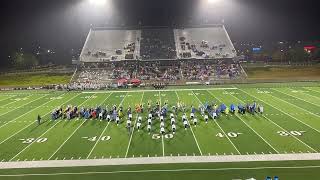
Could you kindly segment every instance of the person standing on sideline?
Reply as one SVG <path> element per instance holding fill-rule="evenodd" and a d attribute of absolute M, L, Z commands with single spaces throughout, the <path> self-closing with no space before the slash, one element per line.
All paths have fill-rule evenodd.
<path fill-rule="evenodd" d="M 38 125 L 41 125 L 41 118 L 39 114 L 37 117 L 37 121 Z"/>

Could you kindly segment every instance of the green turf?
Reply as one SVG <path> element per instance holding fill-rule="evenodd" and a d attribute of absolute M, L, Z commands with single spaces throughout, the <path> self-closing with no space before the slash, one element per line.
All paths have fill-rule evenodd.
<path fill-rule="evenodd" d="M 78 179 L 76 180 L 99 179 L 129 179 L 133 180 L 148 179 L 152 180 L 175 179 L 193 180 L 198 179 L 211 179 L 228 180 L 237 179 L 245 180 L 250 178 L 254 178 L 258 180 L 263 180 L 268 176 L 272 177 L 277 176 L 281 179 L 288 180 L 286 179 L 294 180 L 309 179 L 316 180 L 320 175 L 320 161 L 285 161 L 283 162 L 254 162 L 232 163 L 213 163 L 191 164 L 172 164 L 148 165 L 109 166 L 87 167 L 59 168 L 46 168 L 22 169 L 0 170 L 0 179 L 11 180 L 38 180 L 42 179 L 53 180 L 57 179 L 61 180 Z"/>
<path fill-rule="evenodd" d="M 212 86 L 208 89 L 203 88 L 191 89 L 171 89 L 164 91 L 93 91 L 88 93 L 76 92 L 34 91 L 9 91 L 0 93 L 0 161 L 21 161 L 65 159 L 93 159 L 127 157 L 184 156 L 254 154 L 268 154 L 303 153 L 320 152 L 319 138 L 320 134 L 320 116 L 319 112 L 320 104 L 320 85 L 316 83 L 292 84 L 262 84 L 243 86 L 228 86 L 224 90 L 222 85 L 217 88 Z M 206 124 L 202 116 L 197 111 L 196 116 L 199 121 L 197 127 L 192 126 L 185 131 L 181 120 L 182 112 L 178 112 L 176 119 L 177 125 L 177 133 L 173 135 L 173 138 L 155 135 L 160 133 L 160 125 L 159 120 L 153 122 L 152 131 L 149 135 L 146 128 L 147 106 L 148 102 L 156 103 L 158 100 L 162 106 L 167 101 L 169 109 L 179 101 L 184 102 L 187 106 L 187 116 L 189 117 L 191 104 L 196 107 L 207 102 L 225 103 L 226 105 L 242 103 L 242 104 L 256 102 L 265 106 L 265 113 L 253 115 L 225 114 L 215 121 L 211 120 Z M 118 127 L 114 122 L 108 123 L 107 121 L 75 119 L 70 121 L 66 120 L 50 121 L 50 113 L 55 107 L 70 105 L 93 107 L 100 105 L 109 107 L 122 104 L 125 110 L 130 106 L 134 110 L 135 104 L 144 103 L 145 111 L 142 115 L 143 119 L 142 128 L 139 132 L 135 127 L 130 133 L 126 128 L 126 118 L 122 118 L 121 123 Z M 171 134 L 170 120 L 166 117 L 166 134 Z M 45 120 L 38 126 L 35 120 L 39 113 Z M 138 114 L 134 113 L 133 120 L 135 125 Z M 185 176 L 180 173 L 176 173 L 180 178 Z M 151 173 L 164 177 L 159 173 Z M 122 174 L 118 176 L 125 176 L 129 174 Z M 105 175 L 112 177 L 116 175 Z M 99 177 L 104 175 L 95 175 Z"/>
<path fill-rule="evenodd" d="M 247 73 L 249 81 L 250 80 L 309 80 L 313 79 L 315 80 L 319 80 L 320 74 L 319 67 L 318 65 L 314 65 L 312 66 L 282 66 L 274 67 L 270 66 L 262 67 L 246 67 L 244 68 Z"/>
<path fill-rule="evenodd" d="M 57 84 L 65 84 L 69 82 L 71 78 L 72 74 L 65 74 L 35 73 L 36 74 L 28 73 L 22 73 L 18 74 L 14 74 L 0 75 L 0 86 L 39 86 Z"/>

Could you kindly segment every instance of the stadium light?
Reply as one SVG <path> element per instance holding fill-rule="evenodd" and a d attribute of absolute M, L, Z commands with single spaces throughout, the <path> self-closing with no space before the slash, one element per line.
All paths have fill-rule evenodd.
<path fill-rule="evenodd" d="M 89 0 L 89 3 L 93 5 L 100 6 L 102 6 L 106 4 L 106 0 Z"/>
<path fill-rule="evenodd" d="M 210 4 L 215 4 L 220 2 L 222 0 L 208 0 L 206 1 Z"/>

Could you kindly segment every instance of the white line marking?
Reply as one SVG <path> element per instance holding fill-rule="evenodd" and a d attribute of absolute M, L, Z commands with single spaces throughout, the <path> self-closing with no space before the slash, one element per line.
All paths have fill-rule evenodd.
<path fill-rule="evenodd" d="M 16 177 L 37 176 L 51 176 L 72 175 L 80 175 L 101 174 L 109 174 L 134 173 L 144 173 L 165 172 L 178 172 L 199 171 L 224 171 L 245 170 L 255 170 L 276 169 L 316 169 L 320 168 L 320 166 L 266 166 L 262 167 L 253 167 L 233 168 L 227 168 L 197 169 L 164 169 L 160 170 L 154 169 L 149 170 L 123 171 L 101 171 L 81 172 L 72 173 L 74 172 L 67 173 L 69 172 L 61 173 L 46 173 L 40 174 L 42 173 L 36 174 L 12 174 L 0 175 L 0 177 Z"/>
<path fill-rule="evenodd" d="M 110 123 L 109 121 L 107 124 L 107 125 L 102 132 L 92 148 L 87 156 L 87 160 L 89 158 L 94 150 L 98 143 L 101 139 L 104 134 Z M 102 104 L 105 103 L 106 101 L 113 93 L 110 93 L 109 96 L 107 96 L 103 102 L 103 103 L 100 104 Z"/>
<path fill-rule="evenodd" d="M 276 109 L 289 116 L 297 121 L 298 121 L 303 124 L 316 131 L 319 133 L 320 133 L 320 132 L 319 130 L 314 128 L 308 124 L 298 119 L 291 115 L 292 114 L 287 113 L 279 108 L 277 108 L 271 104 L 265 101 L 264 101 L 257 97 L 251 94 L 251 95 L 245 91 L 240 89 L 238 89 L 245 93 L 249 95 L 250 96 L 254 97 L 259 100 L 265 103 L 266 104 L 267 104 L 275 109 Z"/>
<path fill-rule="evenodd" d="M 285 94 L 292 97 L 296 99 L 302 100 L 303 101 L 314 105 L 320 107 L 320 105 L 314 103 L 306 100 L 293 95 L 288 94 L 288 93 L 281 91 L 275 88 L 272 89 L 274 90 L 281 93 Z M 302 92 L 301 92 L 299 92 L 305 95 L 310 95 Z M 314 96 L 313 96 L 313 98 L 319 98 Z"/>
<path fill-rule="evenodd" d="M 140 115 L 138 114 L 137 113 L 136 119 L 134 123 L 134 126 L 131 134 L 130 137 L 126 152 L 125 157 L 127 157 L 131 143 L 132 139 L 136 124 L 138 116 Z M 144 92 L 143 92 L 140 102 L 141 105 L 144 97 Z"/>
<path fill-rule="evenodd" d="M 314 149 L 301 140 L 295 136 L 289 133 L 289 137 L 290 136 L 294 138 L 309 148 L 315 152 L 319 152 L 318 151 Z M 263 115 L 263 117 L 270 121 L 270 122 L 274 124 L 278 127 L 284 131 L 288 132 L 288 131 L 276 123 L 270 119 L 266 117 Z"/>
<path fill-rule="evenodd" d="M 231 88 L 211 88 L 195 89 L 167 89 L 161 90 L 162 92 L 166 92 L 183 91 L 187 91 L 204 90 L 233 90 L 238 89 L 237 87 L 233 87 Z M 130 92 L 134 92 L 132 91 L 94 91 L 90 92 L 90 91 L 88 92 L 83 92 L 81 93 L 88 94 L 96 94 L 94 93 L 98 94 L 100 93 L 115 92 L 113 93 L 118 92 L 125 93 Z M 137 91 L 133 91 L 136 92 L 157 92 L 160 90 L 135 90 Z"/>
<path fill-rule="evenodd" d="M 9 139 L 16 135 L 22 131 L 26 129 L 31 126 L 34 122 L 31 123 L 27 126 L 21 129 L 17 132 L 12 135 L 1 142 L 0 141 L 0 145 L 7 141 Z M 26 112 L 29 113 L 35 110 L 36 109 L 37 109 L 48 103 L 49 103 L 54 100 L 51 100 L 46 103 L 42 105 L 37 107 L 37 108 L 30 110 L 32 111 Z M 66 104 L 73 99 L 79 95 L 80 95 L 79 93 L 78 95 L 73 97 L 66 102 L 62 104 Z M 46 116 L 51 113 L 49 111 L 48 113 L 43 116 Z M 23 116 L 22 114 L 21 116 L 17 117 L 19 118 Z M 62 96 L 66 94 L 61 94 L 63 95 L 59 95 Z"/>
<path fill-rule="evenodd" d="M 1 129 L 4 125 L 5 126 L 12 121 L 14 121 L 26 115 L 26 114 L 30 114 L 29 113 L 34 111 L 34 110 L 44 106 L 46 104 L 47 104 L 53 100 L 49 101 L 41 105 L 36 108 L 29 111 L 19 116 L 18 117 L 8 121 L 4 124 L 1 126 L 0 127 Z M 29 104 L 40 99 L 45 97 L 48 96 L 48 95 L 44 96 L 43 96 L 32 101 L 28 103 L 27 104 Z M 1 116 L 10 112 L 12 111 L 10 111 L 1 115 L 0 114 L 0 118 Z M 21 107 L 15 108 L 17 109 L 26 105 L 25 103 L 25 105 L 19 106 Z M 13 110 L 15 110 L 14 108 Z"/>
<path fill-rule="evenodd" d="M 236 116 L 248 127 L 257 135 L 270 147 L 276 152 L 279 154 L 279 151 L 277 150 L 267 141 L 249 125 L 236 113 Z M 243 102 L 243 101 L 231 94 L 229 95 L 237 99 L 242 102 Z M 222 103 L 222 101 L 216 97 L 216 99 Z"/>
<path fill-rule="evenodd" d="M 226 138 L 228 139 L 231 144 L 235 149 L 238 153 L 240 155 L 242 154 L 240 152 L 228 136 L 216 120 L 213 121 L 216 123 L 216 124 L 220 129 L 223 133 Z M 196 97 L 201 104 L 203 105 L 203 104 L 197 96 Z M 207 91 L 210 95 L 214 97 L 209 91 Z"/>
<path fill-rule="evenodd" d="M 190 129 L 192 133 L 197 146 L 201 156 L 203 155 L 203 154 L 200 147 L 196 137 L 193 131 L 193 129 L 191 124 L 188 119 Z M 180 102 L 180 98 L 176 90 L 175 92 L 177 97 Z M 194 95 L 195 96 L 196 96 L 194 92 L 192 90 L 192 92 Z M 198 98 L 199 102 L 200 102 L 200 101 Z"/>
<path fill-rule="evenodd" d="M 64 145 L 77 131 L 81 126 L 82 128 L 82 125 L 86 122 L 88 121 L 83 121 L 73 132 L 59 147 L 49 158 L 48 160 L 49 160 L 61 149 Z M 89 99 L 87 99 L 78 106 L 80 106 L 87 102 Z"/>
<path fill-rule="evenodd" d="M 162 153 L 164 157 L 165 155 L 164 142 L 164 138 L 162 134 Z"/>
<path fill-rule="evenodd" d="M 299 93 L 301 93 L 305 95 L 313 97 L 313 98 L 320 99 L 320 97 L 319 97 L 306 93 L 310 91 L 304 92 L 306 91 L 299 91 Z M 309 90 L 311 90 L 305 87 L 302 88 L 304 88 Z M 291 89 L 293 90 L 295 89 L 289 88 L 287 89 Z M 313 91 L 312 89 L 311 91 Z"/>
<path fill-rule="evenodd" d="M 164 138 L 162 134 L 162 155 L 164 158 L 165 154 L 164 142 Z M 160 112 L 162 107 L 161 106 L 161 94 L 159 90 L 159 105 L 160 103 L 159 108 L 159 112 Z"/>
<path fill-rule="evenodd" d="M 55 123 L 55 125 L 54 125 L 48 129 L 42 134 L 32 142 L 29 144 L 23 149 L 13 157 L 9 160 L 11 161 L 17 157 L 27 149 L 38 140 L 41 138 L 52 129 L 62 121 L 57 121 L 59 122 Z"/>
<path fill-rule="evenodd" d="M 5 104 L 1 106 L 0 107 L 4 108 L 8 107 L 8 105 L 18 102 L 22 102 L 20 101 L 13 100 L 13 101 L 7 104 Z M 13 110 L 9 111 L 10 112 L 18 108 L 19 108 L 31 103 L 31 102 L 27 103 L 26 103 L 20 106 L 13 109 Z M 25 98 L 30 98 L 28 97 L 33 96 L 33 94 L 30 95 L 22 98 L 22 99 Z M 21 101 L 24 101 L 29 100 L 27 99 L 23 100 Z M 43 97 L 46 97 L 44 96 L 41 97 L 37 99 L 39 99 Z M 5 114 L 9 113 L 7 112 L 5 113 L 4 114 Z M 0 116 L 4 115 L 2 114 L 1 114 Z"/>
<path fill-rule="evenodd" d="M 291 105 L 296 107 L 306 112 L 308 112 L 313 115 L 319 117 L 320 117 L 320 116 L 307 110 L 296 105 L 282 99 L 278 97 L 274 96 L 270 94 L 269 95 L 282 101 L 288 104 L 292 104 Z M 274 89 L 272 89 L 276 91 L 287 95 L 292 97 L 294 97 L 290 95 L 282 92 L 278 90 Z M 302 100 L 306 102 L 308 101 Z M 298 97 L 297 99 L 299 99 Z"/>

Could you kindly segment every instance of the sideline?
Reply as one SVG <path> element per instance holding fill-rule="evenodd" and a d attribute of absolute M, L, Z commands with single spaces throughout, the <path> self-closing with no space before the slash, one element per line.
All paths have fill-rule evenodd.
<path fill-rule="evenodd" d="M 131 173 L 142 173 L 163 172 L 176 172 L 199 171 L 197 172 L 204 171 L 220 171 L 241 170 L 255 170 L 276 169 L 313 169 L 320 168 L 320 166 L 291 166 L 293 167 L 287 166 L 273 166 L 275 167 L 269 166 L 264 166 L 260 167 L 254 167 L 226 168 L 198 169 L 197 168 L 193 169 L 162 169 L 158 170 L 154 169 L 147 170 L 135 170 L 111 171 L 101 171 L 83 172 L 65 173 L 35 174 L 14 174 L 0 175 L 0 177 L 16 177 L 37 176 L 51 176 L 70 175 L 81 175 L 102 174 L 110 174 Z"/>
<path fill-rule="evenodd" d="M 243 155 L 209 156 L 195 156 L 161 157 L 153 157 L 131 158 L 100 159 L 80 160 L 55 160 L 37 161 L 3 162 L 0 163 L 0 169 L 10 169 L 33 168 L 39 168 L 62 167 L 73 167 L 96 166 L 119 165 L 133 165 L 156 164 L 164 164 L 199 163 L 222 162 L 248 162 L 271 161 L 289 161 L 312 160 L 320 160 L 320 153 L 303 153 L 299 154 L 275 154 L 253 155 Z"/>
<path fill-rule="evenodd" d="M 178 91 L 189 91 L 212 90 L 232 90 L 239 89 L 236 87 L 232 87 L 228 88 L 210 88 L 188 89 L 164 89 L 158 90 L 154 89 L 138 90 L 130 90 L 108 91 L 84 91 L 80 93 L 87 94 L 102 93 L 106 93 L 110 92 L 114 93 L 118 92 L 122 93 L 131 92 L 133 93 L 138 92 L 160 92 L 158 91 L 164 92 L 168 92 L 173 91 L 171 92 Z M 78 91 L 73 91 L 76 92 Z"/>

